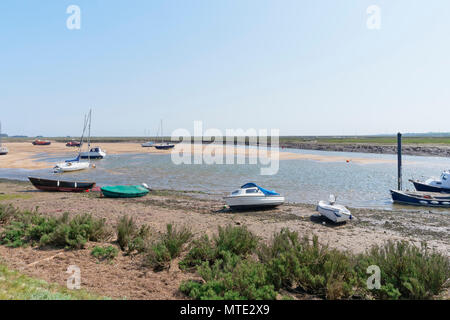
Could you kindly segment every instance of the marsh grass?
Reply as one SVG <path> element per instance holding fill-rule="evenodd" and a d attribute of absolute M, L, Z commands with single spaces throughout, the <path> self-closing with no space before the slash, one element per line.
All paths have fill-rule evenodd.
<path fill-rule="evenodd" d="M 82 289 L 80 290 L 70 290 L 65 287 L 55 284 L 50 284 L 44 281 L 29 277 L 18 272 L 10 270 L 4 265 L 0 263 L 0 300 L 91 300 L 110 299 L 92 294 Z"/>

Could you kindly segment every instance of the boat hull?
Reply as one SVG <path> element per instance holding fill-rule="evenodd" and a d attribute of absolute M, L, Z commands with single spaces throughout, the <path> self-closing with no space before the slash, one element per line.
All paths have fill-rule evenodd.
<path fill-rule="evenodd" d="M 338 207 L 333 207 L 332 205 L 328 205 L 324 204 L 320 201 L 318 207 L 317 205 L 317 210 L 320 214 L 321 215 L 334 222 L 338 223 L 353 219 L 352 218 L 352 216 L 348 210 Z"/>
<path fill-rule="evenodd" d="M 392 198 L 394 203 L 419 206 L 450 208 L 450 195 L 446 196 L 442 195 L 442 193 L 436 193 L 414 192 L 405 192 L 394 190 L 390 190 Z"/>
<path fill-rule="evenodd" d="M 101 191 L 104 197 L 111 198 L 129 198 L 142 197 L 148 194 L 149 190 L 141 186 L 107 186 L 101 188 Z"/>
<path fill-rule="evenodd" d="M 89 162 L 65 162 L 67 163 L 62 163 L 55 166 L 54 171 L 57 172 L 72 172 L 77 171 L 84 170 L 89 168 Z"/>
<path fill-rule="evenodd" d="M 159 150 L 166 150 L 174 148 L 174 145 L 155 145 L 154 147 Z"/>
<path fill-rule="evenodd" d="M 428 185 L 428 184 L 413 180 L 410 180 L 410 182 L 412 182 L 414 186 L 417 191 L 428 192 L 448 193 L 450 193 L 450 188 L 446 188 Z"/>
<path fill-rule="evenodd" d="M 33 141 L 32 144 L 35 145 L 49 145 L 52 143 L 50 142 L 39 142 Z"/>
<path fill-rule="evenodd" d="M 283 204 L 285 200 L 283 196 L 229 196 L 224 198 L 226 204 L 231 208 L 246 208 L 267 207 L 275 207 Z"/>
<path fill-rule="evenodd" d="M 33 186 L 40 190 L 44 191 L 65 192 L 82 192 L 93 188 L 97 184 L 94 182 L 77 182 L 57 180 L 45 179 L 31 177 L 27 177 L 33 185 Z"/>

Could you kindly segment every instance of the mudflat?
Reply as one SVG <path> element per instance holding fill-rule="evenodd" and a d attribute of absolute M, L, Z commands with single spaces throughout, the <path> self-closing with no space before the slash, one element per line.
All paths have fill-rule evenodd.
<path fill-rule="evenodd" d="M 360 164 L 383 163 L 394 163 L 396 160 L 356 157 L 345 157 L 338 154 L 334 155 L 302 154 L 284 151 L 272 150 L 262 150 L 257 153 L 257 149 L 245 148 L 241 146 L 227 145 L 226 147 L 222 145 L 201 145 L 177 144 L 173 150 L 160 150 L 153 148 L 143 148 L 139 143 L 127 142 L 104 143 L 94 144 L 92 146 L 99 146 L 109 154 L 139 154 L 146 153 L 169 154 L 172 152 L 181 152 L 195 154 L 201 153 L 215 155 L 233 154 L 248 157 L 270 157 L 273 159 L 277 158 L 280 160 L 311 160 L 327 162 L 341 162 L 350 161 Z M 79 148 L 71 147 L 66 147 L 64 143 L 52 141 L 51 145 L 43 146 L 37 146 L 33 145 L 29 142 L 9 142 L 4 144 L 9 150 L 8 154 L 0 157 L 0 168 L 26 169 L 31 170 L 50 168 L 54 167 L 54 163 L 42 161 L 42 158 L 58 156 L 71 158 L 75 156 Z"/>

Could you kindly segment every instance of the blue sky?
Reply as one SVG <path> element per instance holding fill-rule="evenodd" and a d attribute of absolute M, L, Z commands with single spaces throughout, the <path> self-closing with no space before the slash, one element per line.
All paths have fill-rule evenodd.
<path fill-rule="evenodd" d="M 166 0 L 154 1 L 48 0 L 44 1 L 4 0 L 0 2 L 0 117 L 4 132 L 11 134 L 60 136 L 81 134 L 84 113 L 93 108 L 93 136 L 134 136 L 150 131 L 154 135 L 162 117 L 166 136 L 174 129 L 183 128 L 193 131 L 193 120 L 202 120 L 207 128 L 280 129 L 282 135 L 343 135 L 406 132 L 450 131 L 450 91 L 448 87 L 450 72 L 450 19 L 450 1 L 444 0 L 369 0 L 282 0 L 278 1 L 256 0 Z M 67 7 L 73 3 L 81 8 L 81 30 L 66 29 Z M 367 15 L 366 10 L 370 4 L 381 7 L 381 30 L 369 30 L 366 26 Z"/>

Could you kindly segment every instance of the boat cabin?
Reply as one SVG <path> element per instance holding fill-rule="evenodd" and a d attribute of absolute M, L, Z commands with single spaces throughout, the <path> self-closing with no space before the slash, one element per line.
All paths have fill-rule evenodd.
<path fill-rule="evenodd" d="M 427 181 L 429 185 L 439 187 L 446 188 L 450 188 L 450 171 L 444 171 L 441 175 L 439 179 L 439 180 L 428 179 L 430 180 L 428 181 Z"/>

